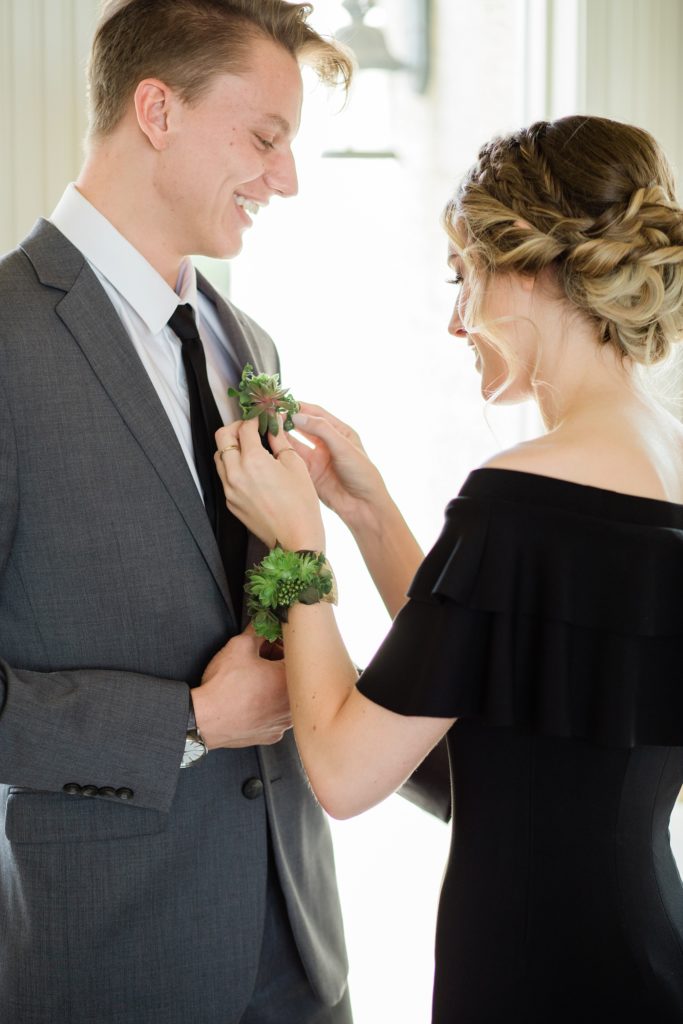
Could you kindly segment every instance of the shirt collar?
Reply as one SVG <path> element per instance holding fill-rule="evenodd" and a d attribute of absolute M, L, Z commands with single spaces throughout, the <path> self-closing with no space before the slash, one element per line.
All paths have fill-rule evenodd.
<path fill-rule="evenodd" d="M 72 182 L 67 188 L 50 218 L 51 223 L 60 230 L 97 270 L 122 296 L 142 319 L 151 333 L 157 334 L 164 328 L 179 303 L 190 303 L 197 319 L 199 315 L 195 267 L 189 257 L 184 258 L 180 267 L 175 291 L 139 252 L 78 190 Z"/>

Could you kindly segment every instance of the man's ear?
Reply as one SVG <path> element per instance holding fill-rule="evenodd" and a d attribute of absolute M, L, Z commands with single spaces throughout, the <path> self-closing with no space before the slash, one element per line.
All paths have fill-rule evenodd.
<path fill-rule="evenodd" d="M 138 125 L 155 150 L 163 150 L 167 148 L 169 137 L 169 114 L 172 107 L 178 100 L 176 94 L 161 80 L 151 78 L 140 81 L 134 93 L 134 104 Z"/>

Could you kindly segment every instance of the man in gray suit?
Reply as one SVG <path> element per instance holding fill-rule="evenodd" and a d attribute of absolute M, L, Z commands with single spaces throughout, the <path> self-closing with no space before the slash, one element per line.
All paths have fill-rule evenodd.
<path fill-rule="evenodd" d="M 244 564 L 262 555 L 252 537 L 237 569 L 227 569 L 209 515 L 209 496 L 198 462 L 184 341 L 168 323 L 180 305 L 199 335 L 204 375 L 223 420 L 237 417 L 225 391 L 247 361 L 268 374 L 279 368 L 273 343 L 255 323 L 220 297 L 194 269 L 186 254 L 234 257 L 253 213 L 274 195 L 292 196 L 298 187 L 291 148 L 302 104 L 299 60 L 310 60 L 325 79 L 349 76 L 347 58 L 308 27 L 304 6 L 270 0 L 119 0 L 108 5 L 96 32 L 89 70 L 91 122 L 86 162 L 49 221 L 40 221 L 22 245 L 0 262 L 0 774 L 5 827 L 0 840 L 0 1020 L 5 1024 L 237 1024 L 347 1024 L 350 1020 L 343 939 L 328 828 L 307 787 L 291 736 L 282 665 L 260 658 L 248 633 L 238 642 L 240 671 L 224 645 L 243 628 L 238 609 Z"/>

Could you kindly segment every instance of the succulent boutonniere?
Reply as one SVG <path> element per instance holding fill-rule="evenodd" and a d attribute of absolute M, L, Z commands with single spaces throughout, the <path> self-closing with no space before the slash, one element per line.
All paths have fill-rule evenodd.
<path fill-rule="evenodd" d="M 294 428 L 292 417 L 299 409 L 299 404 L 280 383 L 279 374 L 255 373 L 251 364 L 246 364 L 243 370 L 241 379 L 237 389 L 231 387 L 227 390 L 229 395 L 238 399 L 244 421 L 258 417 L 259 433 L 264 437 L 269 430 L 273 435 L 278 435 L 279 429 L 278 413 L 284 415 L 284 429 L 288 431 Z"/>

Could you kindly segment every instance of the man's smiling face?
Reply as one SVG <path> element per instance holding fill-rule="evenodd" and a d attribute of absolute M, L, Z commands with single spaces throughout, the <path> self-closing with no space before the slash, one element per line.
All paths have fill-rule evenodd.
<path fill-rule="evenodd" d="M 193 104 L 179 103 L 171 122 L 172 129 L 166 148 L 159 155 L 154 185 L 167 221 L 161 228 L 175 255 L 199 254 L 219 258 L 233 257 L 241 250 L 243 231 L 252 224 L 251 216 L 274 195 L 289 196 L 297 194 L 297 174 L 291 144 L 299 125 L 302 100 L 302 81 L 298 63 L 284 48 L 267 39 L 254 40 L 248 70 L 239 75 L 229 74 L 217 75 L 204 95 Z"/>

